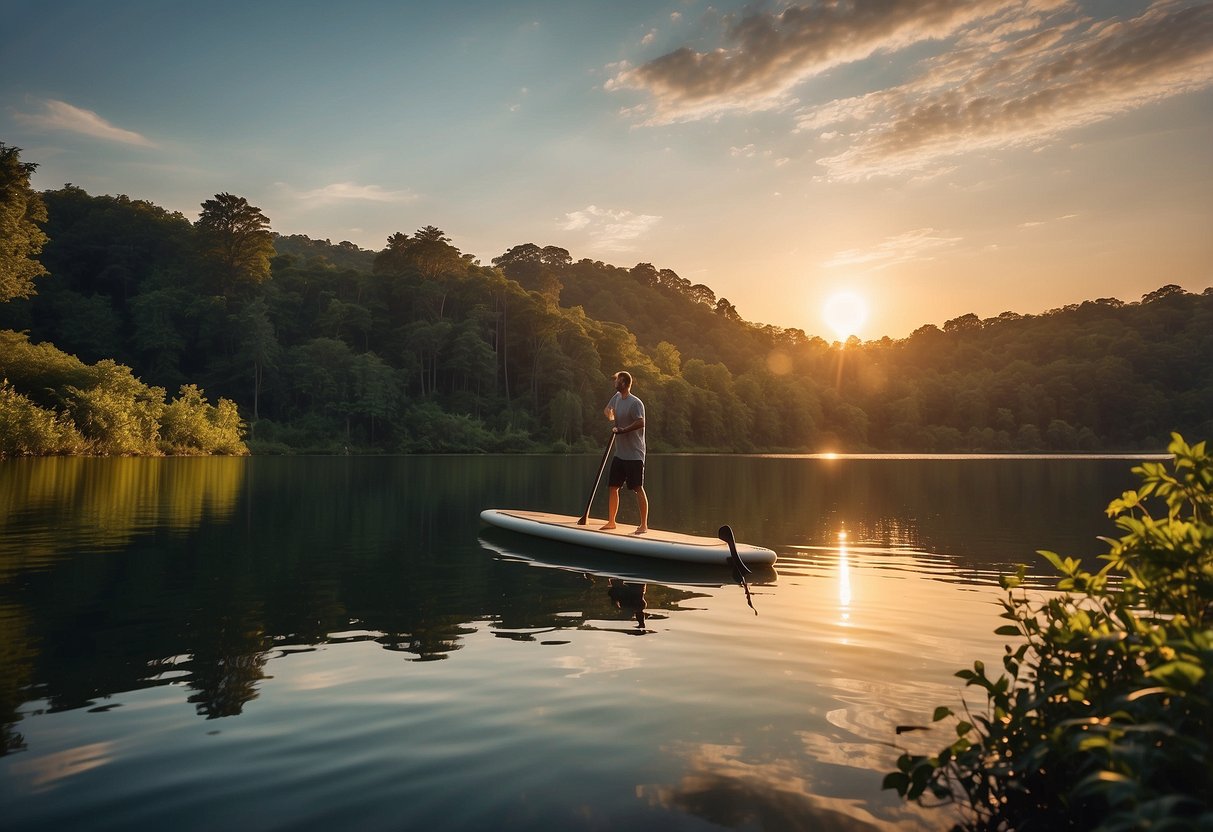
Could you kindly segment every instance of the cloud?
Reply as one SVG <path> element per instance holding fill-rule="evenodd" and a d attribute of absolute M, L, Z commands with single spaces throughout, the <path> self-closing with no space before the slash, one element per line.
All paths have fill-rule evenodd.
<path fill-rule="evenodd" d="M 658 216 L 638 214 L 624 210 L 610 210 L 591 205 L 584 209 L 568 213 L 560 226 L 564 231 L 584 231 L 589 237 L 595 250 L 615 252 L 634 250 L 631 242 L 646 234 L 662 218 Z"/>
<path fill-rule="evenodd" d="M 15 118 L 21 122 L 43 130 L 73 132 L 104 140 L 141 147 L 154 148 L 156 144 L 141 134 L 120 128 L 107 121 L 95 112 L 76 107 L 65 102 L 52 99 L 40 101 L 41 112 L 32 114 L 14 113 Z"/>
<path fill-rule="evenodd" d="M 845 250 L 837 253 L 821 265 L 826 268 L 864 266 L 872 270 L 879 270 L 896 264 L 914 261 L 934 259 L 935 252 L 950 247 L 963 238 L 942 236 L 930 227 L 907 232 L 887 239 L 870 248 Z"/>
<path fill-rule="evenodd" d="M 640 65 L 615 67 L 606 90 L 642 92 L 643 101 L 622 111 L 649 126 L 775 109 L 790 112 L 806 142 L 818 139 L 846 144 L 819 159 L 831 179 L 855 180 L 877 175 L 931 172 L 943 159 L 974 151 L 1020 147 L 1040 148 L 1067 132 L 1179 95 L 1213 86 L 1213 4 L 1199 0 L 1156 0 L 1135 18 L 1092 18 L 1071 0 L 855 0 L 845 3 L 789 6 L 778 13 L 760 13 L 726 21 L 720 47 L 702 51 L 684 47 Z M 905 81 L 848 98 L 813 100 L 824 88 L 805 83 L 845 64 L 869 60 L 908 67 Z"/>
<path fill-rule="evenodd" d="M 787 103 L 789 91 L 797 84 L 840 65 L 868 58 L 879 52 L 894 52 L 922 41 L 950 37 L 962 27 L 1010 8 L 1025 6 L 1025 0 L 888 0 L 877 2 L 856 2 L 821 5 L 793 5 L 778 13 L 754 13 L 732 23 L 724 38 L 729 45 L 703 52 L 684 47 L 636 67 L 622 69 L 605 85 L 608 90 L 638 89 L 651 96 L 650 123 L 658 124 L 697 119 L 733 110 L 748 111 L 767 109 Z"/>
<path fill-rule="evenodd" d="M 409 190 L 390 191 L 375 185 L 361 185 L 351 182 L 341 182 L 306 191 L 296 191 L 284 183 L 277 184 L 287 190 L 293 198 L 305 202 L 327 204 L 337 202 L 353 201 L 387 203 L 407 203 L 415 201 L 420 197 L 414 192 Z"/>
<path fill-rule="evenodd" d="M 1014 33 L 991 50 L 987 44 L 951 54 L 937 61 L 928 73 L 903 85 L 805 112 L 800 128 L 813 130 L 861 119 L 843 152 L 817 160 L 836 178 L 848 179 L 921 170 L 944 157 L 975 151 L 1019 146 L 1038 147 L 1073 129 L 1093 124 L 1179 94 L 1213 86 L 1213 6 L 1159 2 L 1138 17 L 1127 21 L 1088 21 L 1056 31 Z"/>
<path fill-rule="evenodd" d="M 1075 213 L 1069 213 L 1057 217 L 1051 220 L 1030 220 L 1020 223 L 1018 227 L 1024 229 L 1034 228 L 1046 225 L 1052 222 L 1061 222 L 1077 218 L 1079 215 Z"/>

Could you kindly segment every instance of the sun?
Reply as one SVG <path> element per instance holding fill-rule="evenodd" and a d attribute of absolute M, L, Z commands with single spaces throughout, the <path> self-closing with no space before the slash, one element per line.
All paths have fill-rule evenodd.
<path fill-rule="evenodd" d="M 822 308 L 822 317 L 826 324 L 837 336 L 839 340 L 844 340 L 852 335 L 856 335 L 867 319 L 868 309 L 866 301 L 856 293 L 849 291 L 840 291 L 830 296 L 825 302 Z"/>

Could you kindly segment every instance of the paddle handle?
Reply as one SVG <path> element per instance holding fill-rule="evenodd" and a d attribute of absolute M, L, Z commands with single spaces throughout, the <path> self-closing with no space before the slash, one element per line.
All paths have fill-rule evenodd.
<path fill-rule="evenodd" d="M 586 505 L 584 513 L 578 521 L 578 525 L 586 525 L 594 498 L 601 478 L 611 454 L 615 440 L 615 433 L 612 431 L 607 445 L 602 457 L 601 463 L 592 485 L 589 498 Z"/>

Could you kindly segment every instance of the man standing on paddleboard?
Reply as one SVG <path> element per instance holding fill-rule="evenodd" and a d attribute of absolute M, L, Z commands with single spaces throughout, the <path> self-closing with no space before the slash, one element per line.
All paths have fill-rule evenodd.
<path fill-rule="evenodd" d="M 645 432 L 645 410 L 643 402 L 631 392 L 632 378 L 629 372 L 621 371 L 614 375 L 615 393 L 604 409 L 604 414 L 616 423 L 611 431 L 615 435 L 614 452 L 608 480 L 609 492 L 607 523 L 600 529 L 607 530 L 616 528 L 615 521 L 619 505 L 619 494 L 621 486 L 625 484 L 636 494 L 640 520 L 638 527 L 633 533 L 639 535 L 647 532 L 648 502 L 643 486 L 644 466 L 646 453 Z"/>

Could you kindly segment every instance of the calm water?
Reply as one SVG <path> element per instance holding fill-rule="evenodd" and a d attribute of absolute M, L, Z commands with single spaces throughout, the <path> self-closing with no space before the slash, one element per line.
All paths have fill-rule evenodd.
<path fill-rule="evenodd" d="M 740 539 L 777 550 L 780 563 L 754 577 L 753 608 L 727 574 L 596 555 L 486 529 L 477 518 L 482 507 L 516 507 L 579 514 L 596 456 L 127 460 L 50 459 L 0 462 L 0 813 L 5 829 L 773 829 L 941 828 L 950 816 L 904 806 L 879 786 L 904 741 L 935 749 L 944 738 L 893 735 L 896 724 L 925 722 L 934 706 L 959 702 L 958 668 L 1000 656 L 997 575 L 1018 561 L 1035 564 L 1038 547 L 1089 557 L 1103 551 L 1095 536 L 1113 532 L 1101 509 L 1134 480 L 1125 459 L 840 459 L 667 456 L 651 458 L 648 488 L 654 526 L 704 534 L 729 521 Z M 625 494 L 620 522 L 634 521 L 634 502 Z"/>

